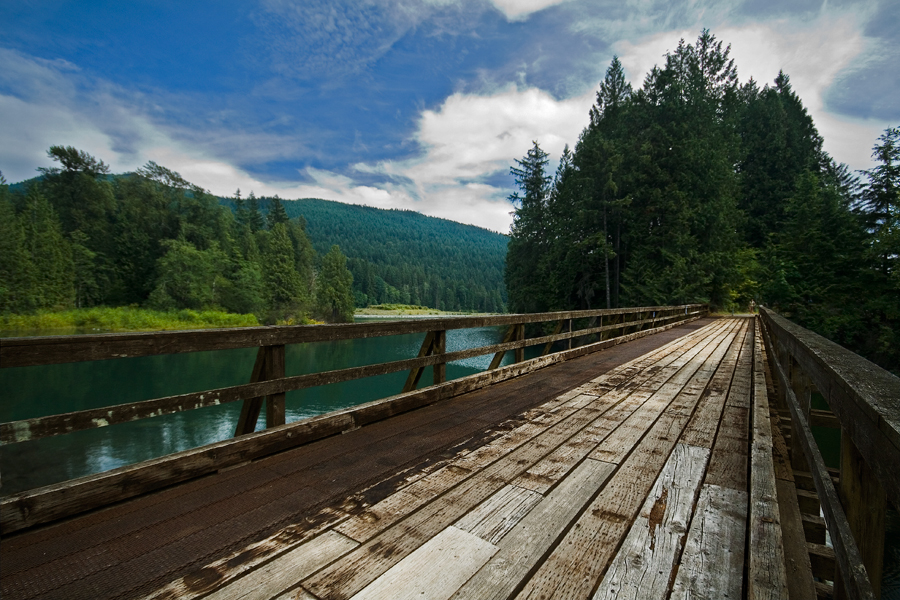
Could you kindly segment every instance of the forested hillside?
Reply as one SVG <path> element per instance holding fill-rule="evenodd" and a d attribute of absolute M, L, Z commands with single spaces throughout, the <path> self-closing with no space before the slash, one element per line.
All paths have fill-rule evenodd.
<path fill-rule="evenodd" d="M 315 250 L 321 254 L 336 243 L 348 257 L 348 267 L 353 275 L 353 289 L 357 306 L 391 303 L 413 304 L 446 310 L 504 311 L 506 300 L 503 278 L 508 237 L 481 228 L 401 210 L 387 210 L 316 199 L 280 200 L 290 218 L 302 218 L 308 235 Z M 269 197 L 256 200 L 263 211 L 268 211 L 272 201 Z M 233 207 L 233 199 L 227 199 L 226 204 Z"/>
<path fill-rule="evenodd" d="M 354 306 L 387 303 L 414 304 L 449 310 L 505 311 L 503 275 L 507 236 L 409 211 L 390 211 L 312 199 L 294 201 L 239 195 L 223 200 L 184 180 L 179 174 L 152 162 L 132 174 L 111 175 L 105 162 L 73 147 L 53 146 L 47 155 L 57 166 L 42 168 L 40 177 L 10 186 L 0 179 L 0 315 L 97 307 L 134 306 L 160 311 L 215 310 L 253 315 L 265 322 L 302 322 L 312 317 L 338 322 L 352 319 Z"/>
<path fill-rule="evenodd" d="M 254 206 L 234 215 L 213 196 L 152 161 L 132 175 L 110 176 L 106 163 L 76 148 L 53 146 L 47 154 L 58 166 L 40 169 L 42 177 L 11 188 L 0 178 L 0 315 L 104 306 L 142 307 L 164 313 L 187 310 L 211 310 L 255 315 L 264 322 L 305 322 L 311 316 L 333 321 L 353 320 L 352 276 L 346 267 L 346 258 L 335 245 L 319 260 L 299 220 L 291 220 L 276 201 L 265 216 Z"/>
<path fill-rule="evenodd" d="M 772 84 L 738 83 L 737 67 L 722 42 L 705 30 L 694 44 L 683 42 L 646 76 L 642 89 L 632 89 L 617 58 L 612 61 L 574 151 L 565 150 L 555 176 L 545 171 L 549 159 L 538 143 L 511 169 L 521 190 L 510 196 L 516 206 L 505 275 L 512 312 L 706 302 L 721 310 L 746 309 L 753 299 L 891 369 L 900 369 L 900 128 L 890 128 L 873 144 L 878 167 L 855 175 L 823 151 L 823 140 L 785 73 L 778 73 Z"/>

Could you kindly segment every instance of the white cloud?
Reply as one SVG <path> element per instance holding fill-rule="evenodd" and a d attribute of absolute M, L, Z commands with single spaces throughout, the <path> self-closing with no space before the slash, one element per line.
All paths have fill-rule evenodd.
<path fill-rule="evenodd" d="M 566 144 L 573 145 L 588 119 L 587 114 L 594 99 L 595 91 L 573 98 L 558 101 L 544 91 L 533 88 L 522 90 L 511 87 L 489 95 L 454 94 L 437 110 L 422 113 L 416 138 L 425 151 L 422 156 L 406 160 L 356 165 L 357 170 L 393 176 L 397 181 L 410 180 L 412 184 L 396 183 L 396 190 L 408 189 L 408 197 L 415 197 L 415 210 L 505 232 L 511 223 L 511 206 L 505 198 L 509 191 L 483 183 L 483 179 L 498 172 L 507 172 L 514 158 L 523 157 L 536 140 L 555 163 Z"/>
<path fill-rule="evenodd" d="M 497 9 L 504 13 L 508 20 L 513 21 L 525 20 L 531 13 L 537 12 L 554 5 L 561 4 L 569 0 L 490 0 Z"/>

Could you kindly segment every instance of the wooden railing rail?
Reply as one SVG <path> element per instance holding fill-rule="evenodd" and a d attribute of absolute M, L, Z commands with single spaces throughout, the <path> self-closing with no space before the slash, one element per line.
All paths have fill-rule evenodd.
<path fill-rule="evenodd" d="M 96 508 L 338 434 L 536 370 L 699 319 L 709 311 L 705 305 L 679 306 L 513 315 L 427 319 L 397 322 L 305 327 L 254 328 L 245 330 L 19 339 L 0 339 L 2 367 L 168 353 L 255 346 L 259 349 L 249 384 L 104 408 L 0 424 L 3 443 L 11 443 L 244 399 L 241 421 L 235 438 L 0 498 L 0 533 L 5 534 Z M 425 331 L 426 342 L 416 358 L 284 378 L 284 343 L 360 338 Z M 287 391 L 406 370 L 415 380 L 423 367 L 438 366 L 436 384 L 312 418 L 279 425 L 277 411 Z M 501 343 L 446 353 L 447 330 L 488 325 L 508 325 L 512 332 Z M 519 362 L 500 367 L 500 359 L 487 371 L 445 382 L 440 367 L 448 362 L 486 354 L 499 354 L 514 351 Z M 524 325 L 546 321 L 565 322 L 557 333 L 524 339 Z M 594 334 L 603 339 L 548 354 L 546 343 L 566 342 Z M 244 434 L 261 411 L 264 397 L 275 401 L 267 403 L 267 429 Z M 524 347 L 545 344 L 544 355 L 524 361 Z M 574 319 L 600 319 L 583 329 L 573 330 Z M 41 356 L 44 348 L 51 356 Z"/>
<path fill-rule="evenodd" d="M 704 305 L 674 306 L 539 314 L 546 321 L 613 315 L 622 320 L 616 323 L 525 339 L 524 324 L 538 322 L 535 315 L 506 315 L 499 317 L 424 319 L 414 322 L 368 323 L 331 326 L 299 326 L 281 329 L 275 336 L 269 335 L 268 328 L 254 328 L 256 336 L 240 335 L 241 340 L 303 340 L 324 341 L 373 337 L 374 331 L 382 335 L 427 331 L 426 338 L 416 358 L 304 375 L 285 377 L 285 345 L 267 343 L 260 347 L 250 380 L 247 384 L 4 423 L 0 423 L 0 445 L 27 441 L 236 401 L 245 401 L 234 435 L 253 433 L 265 397 L 267 428 L 285 423 L 285 392 L 408 370 L 410 374 L 402 392 L 415 390 L 425 367 L 435 366 L 434 385 L 445 381 L 445 363 L 495 353 L 489 369 L 497 369 L 506 351 L 516 351 L 515 363 L 524 360 L 524 347 L 588 336 L 632 328 L 636 331 L 698 316 L 706 312 Z M 167 351 L 188 352 L 183 332 L 167 332 L 154 335 L 177 340 L 170 343 L 151 341 L 154 334 L 90 336 L 98 344 L 108 343 L 116 347 L 115 357 L 157 354 Z M 446 330 L 485 326 L 499 320 L 506 324 L 511 318 L 515 340 L 508 334 L 502 343 L 445 353 Z M 53 338 L 16 338 L 0 339 L 0 348 L 12 364 L 3 364 L 4 368 L 23 363 L 13 349 L 21 349 L 26 356 L 36 357 L 34 348 L 72 348 L 80 357 L 90 354 L 89 347 L 72 335 Z M 229 330 L 220 338 L 205 336 L 202 350 L 208 349 L 208 344 L 237 343 Z M 33 357 L 30 364 L 51 364 L 48 359 L 38 362 Z M 108 357 L 111 353 L 98 350 L 92 354 Z M 626 320 L 625 315 L 635 315 L 638 319 Z M 318 328 L 327 328 L 324 332 L 314 332 Z M 55 362 L 72 362 L 64 359 Z"/>
<path fill-rule="evenodd" d="M 834 596 L 857 599 L 878 597 L 882 572 L 886 499 L 900 507 L 900 379 L 863 358 L 763 307 L 760 312 L 772 368 L 778 379 L 779 396 L 789 409 L 792 417 L 792 463 L 795 469 L 808 470 L 811 474 L 833 544 L 838 571 L 835 575 Z M 810 398 L 813 389 L 822 395 L 841 427 L 841 450 L 840 489 L 836 489 L 812 435 L 810 424 L 814 417 L 821 422 L 823 415 L 813 415 Z"/>

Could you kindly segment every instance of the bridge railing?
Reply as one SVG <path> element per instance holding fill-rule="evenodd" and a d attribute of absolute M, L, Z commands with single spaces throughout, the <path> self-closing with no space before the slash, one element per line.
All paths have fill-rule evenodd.
<path fill-rule="evenodd" d="M 12 531 L 116 501 L 342 432 L 558 362 L 698 319 L 708 313 L 707 305 L 688 305 L 487 316 L 454 317 L 330 325 L 259 327 L 194 331 L 15 338 L 0 339 L 0 368 L 8 368 L 240 348 L 259 348 L 248 384 L 15 421 L 0 423 L 0 445 L 12 444 L 237 401 L 243 402 L 234 438 L 97 474 L 12 495 L 0 500 L 0 532 Z M 295 376 L 285 375 L 285 345 L 318 343 L 417 333 L 427 334 L 416 358 Z M 285 423 L 285 394 L 290 391 L 409 370 L 409 374 L 399 395 L 292 423 Z M 502 325 L 508 328 L 501 343 L 450 352 L 446 352 L 446 331 Z M 490 354 L 494 355 L 487 371 L 452 381 L 446 381 L 446 363 Z M 526 338 L 526 325 L 555 323 L 554 333 Z M 433 366 L 433 385 L 418 389 L 424 369 Z M 525 347 L 543 345 L 541 356 L 525 361 Z M 266 430 L 253 431 L 265 403 Z M 506 352 L 514 353 L 514 364 L 499 367 Z M 551 353 L 554 343 L 563 342 L 564 349 Z"/>
<path fill-rule="evenodd" d="M 760 309 L 772 370 L 776 375 L 779 401 L 791 411 L 791 462 L 795 470 L 807 471 L 811 474 L 827 528 L 832 541 L 837 569 L 832 579 L 835 598 L 877 598 L 881 583 L 885 530 L 885 512 L 887 499 L 900 508 L 900 379 L 861 357 L 765 308 Z M 821 394 L 834 416 L 830 424 L 840 426 L 841 448 L 839 488 L 835 486 L 813 436 L 810 425 L 829 421 L 822 412 L 812 410 L 812 392 Z"/>

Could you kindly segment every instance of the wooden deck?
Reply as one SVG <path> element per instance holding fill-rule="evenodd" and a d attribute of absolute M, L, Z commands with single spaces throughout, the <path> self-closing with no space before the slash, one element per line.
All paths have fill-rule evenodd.
<path fill-rule="evenodd" d="M 781 481 L 793 481 L 780 432 L 771 426 L 763 346 L 751 318 L 703 321 L 553 367 L 337 437 L 66 521 L 15 535 L 2 541 L 2 598 L 255 598 L 264 599 L 475 598 L 739 598 L 786 597 L 788 581 L 781 520 L 791 505 L 776 493 Z M 381 451 L 361 443 L 363 429 L 371 437 L 381 431 Z M 279 476 L 306 470 L 303 484 Z M 333 458 L 326 472 L 315 468 L 316 459 Z M 395 430 L 401 418 L 410 430 L 405 437 Z M 411 464 L 409 444 L 422 458 Z M 218 552 L 208 549 L 218 539 Z"/>

